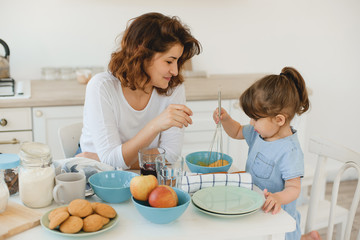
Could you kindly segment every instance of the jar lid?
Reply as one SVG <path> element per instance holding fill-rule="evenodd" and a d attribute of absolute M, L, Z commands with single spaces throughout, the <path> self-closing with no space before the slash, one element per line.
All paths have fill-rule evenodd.
<path fill-rule="evenodd" d="M 20 163 L 20 160 L 18 155 L 16 154 L 0 154 L 0 169 L 9 169 L 17 167 Z"/>
<path fill-rule="evenodd" d="M 35 164 L 45 162 L 51 162 L 51 155 L 49 146 L 45 144 L 36 142 L 23 142 L 20 147 L 20 151 L 19 155 L 21 160 L 23 164 Z"/>

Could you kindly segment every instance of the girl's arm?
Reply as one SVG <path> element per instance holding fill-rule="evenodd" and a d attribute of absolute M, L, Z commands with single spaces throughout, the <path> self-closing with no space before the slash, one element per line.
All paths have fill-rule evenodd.
<path fill-rule="evenodd" d="M 232 119 L 230 115 L 227 113 L 225 109 L 221 108 L 221 113 L 220 117 L 222 125 L 225 131 L 231 138 L 238 139 L 244 139 L 243 133 L 242 130 L 242 125 L 238 122 Z M 219 122 L 218 109 L 217 107 L 213 114 L 213 118 L 216 124 Z"/>
<path fill-rule="evenodd" d="M 266 213 L 270 211 L 272 211 L 273 214 L 277 214 L 280 210 L 281 209 L 281 205 L 285 205 L 297 199 L 300 193 L 301 189 L 301 184 L 300 177 L 290 179 L 285 182 L 285 187 L 283 191 L 275 193 L 271 193 L 266 190 L 268 189 L 264 189 L 264 193 L 266 200 L 262 208 Z"/>

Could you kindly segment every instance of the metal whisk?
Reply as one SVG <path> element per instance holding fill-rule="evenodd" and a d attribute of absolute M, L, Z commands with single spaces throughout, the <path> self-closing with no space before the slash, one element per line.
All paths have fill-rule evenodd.
<path fill-rule="evenodd" d="M 216 128 L 210 147 L 208 160 L 207 165 L 208 165 L 212 162 L 219 161 L 217 160 L 223 159 L 222 154 L 223 156 L 223 149 L 222 130 L 222 125 L 220 120 L 221 112 L 221 92 L 219 89 L 218 94 L 218 111 L 219 121 L 217 124 Z M 214 159 L 214 153 L 215 155 L 215 161 L 211 161 Z M 223 166 L 223 163 L 220 163 L 220 166 Z M 215 150 L 214 148 L 215 146 Z"/>

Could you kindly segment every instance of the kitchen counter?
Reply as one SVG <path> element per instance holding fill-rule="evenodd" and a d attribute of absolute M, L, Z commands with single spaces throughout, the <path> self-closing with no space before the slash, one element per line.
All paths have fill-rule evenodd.
<path fill-rule="evenodd" d="M 84 104 L 86 85 L 78 83 L 76 80 L 31 80 L 31 97 L 28 99 L 0 99 L 0 108 L 33 107 L 67 106 L 82 105 Z M 264 76 L 266 74 L 238 74 L 236 75 L 213 75 L 205 78 L 203 77 L 189 77 L 185 78 L 186 97 L 188 101 L 199 100 L 216 100 L 218 95 L 218 89 L 220 88 L 222 92 L 222 99 L 235 99 L 239 98 L 240 94 L 254 82 Z"/>

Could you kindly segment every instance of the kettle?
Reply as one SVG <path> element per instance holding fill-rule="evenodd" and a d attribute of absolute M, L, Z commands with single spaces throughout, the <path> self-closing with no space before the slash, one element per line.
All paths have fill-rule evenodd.
<path fill-rule="evenodd" d="M 0 56 L 0 79 L 3 78 L 9 78 L 10 76 L 9 60 L 10 52 L 9 48 L 5 41 L 4 42 L 1 38 L 0 40 L 0 44 L 4 47 L 5 51 L 5 56 Z"/>

